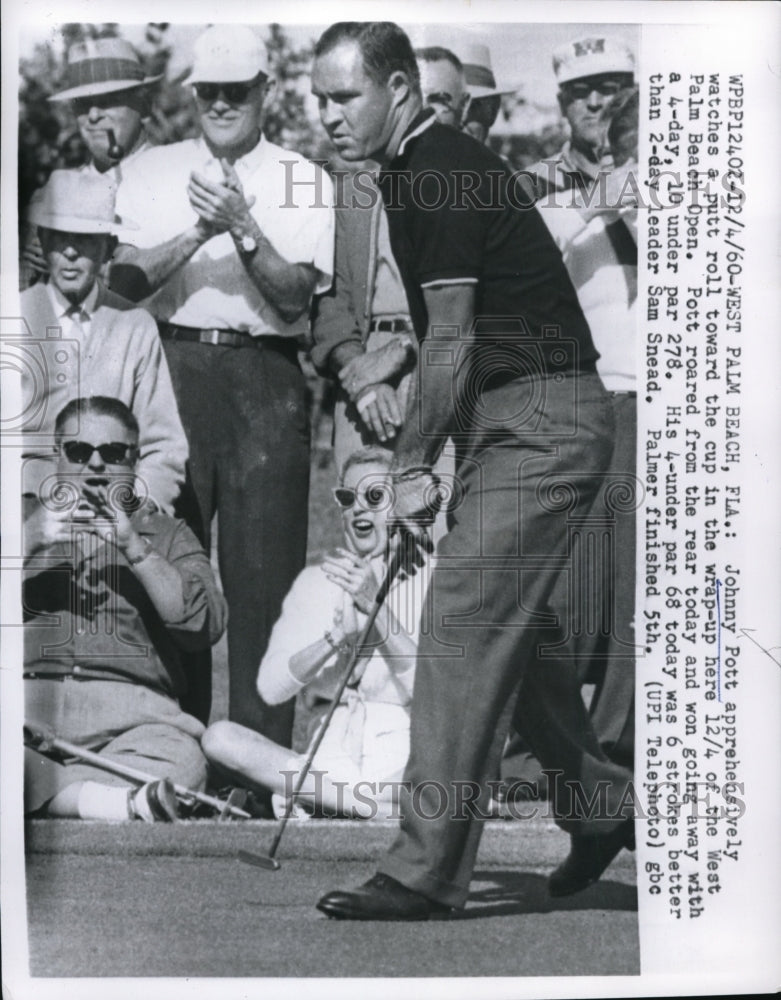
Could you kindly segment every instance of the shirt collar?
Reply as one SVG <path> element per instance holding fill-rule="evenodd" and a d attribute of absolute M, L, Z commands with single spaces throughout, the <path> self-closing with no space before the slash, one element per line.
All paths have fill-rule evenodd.
<path fill-rule="evenodd" d="M 437 120 L 434 111 L 429 108 L 424 108 L 413 120 L 402 138 L 402 139 L 394 159 L 404 154 L 408 143 L 413 139 L 420 135 L 433 125 Z"/>
<path fill-rule="evenodd" d="M 72 309 L 72 305 L 62 294 L 50 280 L 45 286 L 49 295 L 54 311 L 56 318 L 64 318 Z M 84 300 L 79 304 L 82 315 L 86 314 L 87 321 L 91 319 L 95 309 L 99 293 L 99 285 L 97 279 L 92 288 Z"/>
<path fill-rule="evenodd" d="M 235 161 L 234 165 L 238 172 L 248 175 L 254 173 L 267 157 L 270 150 L 271 144 L 261 132 L 260 140 L 253 149 Z M 205 162 L 219 163 L 219 157 L 212 152 L 202 135 L 198 140 L 205 157 Z"/>

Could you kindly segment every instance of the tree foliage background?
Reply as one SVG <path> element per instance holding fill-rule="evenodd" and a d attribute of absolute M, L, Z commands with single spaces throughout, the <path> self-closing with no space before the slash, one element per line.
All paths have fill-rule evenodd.
<path fill-rule="evenodd" d="M 37 43 L 31 54 L 20 60 L 19 173 L 19 204 L 21 213 L 35 189 L 44 183 L 54 168 L 79 166 L 86 161 L 87 153 L 68 102 L 48 102 L 48 97 L 65 88 L 65 54 L 71 45 L 84 39 L 120 36 L 123 30 L 119 24 L 66 23 L 59 28 L 63 43 L 62 56 L 50 44 Z M 311 47 L 295 48 L 280 24 L 271 24 L 265 35 L 272 67 L 278 82 L 276 96 L 264 130 L 269 139 L 310 157 L 321 153 L 322 137 L 316 135 L 317 127 L 307 116 L 304 99 L 312 56 Z M 153 112 L 146 129 L 154 144 L 166 144 L 201 134 L 191 88 L 181 86 L 182 73 L 172 80 L 168 69 L 174 52 L 168 23 L 146 25 L 144 46 L 136 46 L 147 76 L 165 74 L 153 91 Z"/>
<path fill-rule="evenodd" d="M 116 23 L 67 23 L 58 27 L 62 45 L 39 42 L 20 60 L 18 184 L 19 216 L 21 220 L 33 191 L 45 183 L 52 169 L 77 167 L 86 162 L 88 154 L 68 102 L 49 102 L 48 97 L 65 89 L 65 55 L 72 44 L 91 38 L 122 36 L 124 27 Z M 263 34 L 278 87 L 263 130 L 270 140 L 310 158 L 336 163 L 332 149 L 319 122 L 309 117 L 305 97 L 308 91 L 313 45 L 295 46 L 282 26 L 272 23 Z M 191 88 L 181 84 L 188 71 L 180 38 L 168 23 L 149 23 L 144 26 L 140 42 L 137 29 L 133 39 L 147 76 L 163 75 L 161 81 L 153 86 L 152 114 L 145 128 L 151 143 L 163 145 L 201 134 Z M 523 168 L 559 149 L 564 138 L 560 124 L 516 134 L 491 135 L 491 146 L 516 168 Z M 317 377 L 310 365 L 307 369 L 312 394 L 314 438 L 327 451 L 329 434 L 319 427 L 324 410 L 329 408 L 328 386 Z M 501 114 L 508 120 L 524 98 L 515 94 L 504 97 Z"/>
<path fill-rule="evenodd" d="M 68 103 L 50 103 L 46 98 L 65 88 L 65 53 L 72 44 L 85 39 L 122 35 L 122 26 L 115 23 L 67 23 L 60 26 L 62 53 L 56 52 L 51 44 L 38 43 L 30 54 L 20 60 L 19 191 L 20 216 L 35 189 L 43 184 L 54 168 L 79 166 L 86 161 L 87 153 Z M 272 68 L 279 84 L 264 130 L 269 139 L 311 158 L 329 159 L 332 152 L 319 122 L 309 119 L 304 95 L 308 92 L 312 45 L 295 46 L 281 25 L 272 23 L 264 33 Z M 200 131 L 191 89 L 180 84 L 185 72 L 170 72 L 177 62 L 175 33 L 167 23 L 147 23 L 142 43 L 136 47 L 148 76 L 164 74 L 163 79 L 154 87 L 152 116 L 146 128 L 152 143 L 164 144 L 199 135 Z M 565 136 L 559 123 L 516 135 L 491 135 L 491 145 L 515 167 L 521 169 L 559 149 Z M 501 114 L 509 120 L 517 106 L 523 104 L 523 97 L 511 95 L 504 98 Z"/>

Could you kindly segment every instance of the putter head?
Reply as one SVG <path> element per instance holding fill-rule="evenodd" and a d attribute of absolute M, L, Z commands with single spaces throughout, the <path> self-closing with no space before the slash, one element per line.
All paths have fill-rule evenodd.
<path fill-rule="evenodd" d="M 270 856 L 257 854 L 239 849 L 238 855 L 238 859 L 244 863 L 271 871 L 278 871 L 281 867 L 280 863 Z"/>

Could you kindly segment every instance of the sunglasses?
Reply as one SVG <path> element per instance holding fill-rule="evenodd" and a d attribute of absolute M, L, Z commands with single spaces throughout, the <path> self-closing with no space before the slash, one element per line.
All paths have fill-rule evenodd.
<path fill-rule="evenodd" d="M 94 445 L 86 442 L 70 440 L 62 443 L 61 447 L 68 461 L 74 464 L 85 465 L 91 458 L 94 452 L 98 452 L 102 461 L 107 465 L 125 465 L 130 463 L 132 454 L 135 450 L 135 445 L 118 442 L 106 443 L 99 445 Z"/>
<path fill-rule="evenodd" d="M 198 82 L 193 85 L 197 97 L 206 102 L 214 102 L 221 92 L 225 100 L 232 104 L 241 104 L 246 101 L 250 93 L 260 82 L 259 77 L 250 81 L 227 83 Z"/>
<path fill-rule="evenodd" d="M 363 506 L 371 510 L 381 510 L 389 507 L 393 496 L 389 487 L 382 485 L 374 485 L 363 491 L 358 491 L 354 489 L 345 487 L 338 487 L 333 489 L 333 495 L 337 504 L 344 510 L 352 509 L 359 497 Z"/>
<path fill-rule="evenodd" d="M 135 107 L 138 101 L 139 95 L 131 91 L 112 91 L 106 94 L 71 99 L 70 105 L 76 116 L 87 115 L 94 106 L 102 110 L 127 106 Z"/>
<path fill-rule="evenodd" d="M 592 92 L 596 91 L 603 96 L 615 96 L 624 86 L 620 81 L 614 80 L 602 80 L 597 82 L 580 81 L 565 85 L 565 91 L 570 98 L 577 100 L 586 99 Z"/>

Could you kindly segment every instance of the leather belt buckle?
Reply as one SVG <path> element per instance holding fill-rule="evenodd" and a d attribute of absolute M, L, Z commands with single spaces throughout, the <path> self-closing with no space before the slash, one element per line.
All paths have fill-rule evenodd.
<path fill-rule="evenodd" d="M 200 331 L 200 342 L 210 344 L 214 346 L 219 346 L 225 332 L 217 329 L 204 330 L 206 329 Z"/>
<path fill-rule="evenodd" d="M 372 321 L 370 329 L 374 332 L 387 332 L 395 334 L 405 332 L 412 332 L 413 328 L 411 319 L 404 317 L 391 317 L 387 318 L 379 318 Z"/>

